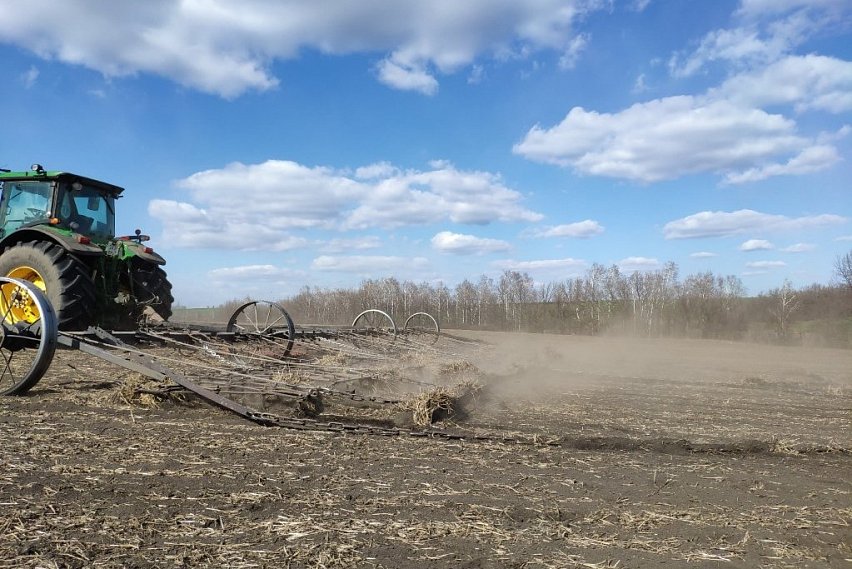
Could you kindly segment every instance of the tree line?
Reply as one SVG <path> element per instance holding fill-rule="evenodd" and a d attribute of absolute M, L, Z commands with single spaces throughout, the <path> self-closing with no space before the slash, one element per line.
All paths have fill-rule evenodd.
<path fill-rule="evenodd" d="M 389 313 L 399 325 L 412 313 L 427 312 L 436 317 L 444 328 L 596 335 L 602 333 L 787 342 L 808 342 L 852 348 L 852 281 L 845 281 L 841 268 L 847 268 L 851 255 L 838 258 L 836 270 L 840 285 L 815 285 L 796 290 L 786 280 L 782 286 L 755 297 L 748 296 L 741 280 L 737 276 L 700 272 L 680 278 L 678 266 L 671 262 L 654 271 L 625 273 L 616 266 L 592 265 L 584 275 L 556 282 L 537 283 L 525 272 L 506 270 L 497 279 L 484 275 L 475 280 L 466 279 L 452 288 L 442 283 L 402 281 L 392 277 L 363 280 L 356 288 L 324 288 L 305 286 L 297 294 L 279 300 L 299 325 L 348 324 L 363 310 L 377 308 Z M 219 308 L 228 315 L 241 301 L 233 301 Z"/>

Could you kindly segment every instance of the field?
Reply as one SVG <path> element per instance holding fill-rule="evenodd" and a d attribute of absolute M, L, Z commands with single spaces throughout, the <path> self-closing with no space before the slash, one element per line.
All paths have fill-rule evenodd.
<path fill-rule="evenodd" d="M 302 431 L 258 426 L 190 398 L 172 398 L 154 405 L 131 400 L 134 374 L 74 353 L 60 353 L 48 375 L 28 396 L 0 399 L 0 567 L 228 567 L 583 568 L 684 566 L 693 567 L 852 567 L 852 351 L 783 347 L 708 341 L 635 340 L 568 336 L 479 334 L 489 344 L 468 356 L 485 388 L 446 429 L 516 437 L 517 442 L 457 440 Z"/>

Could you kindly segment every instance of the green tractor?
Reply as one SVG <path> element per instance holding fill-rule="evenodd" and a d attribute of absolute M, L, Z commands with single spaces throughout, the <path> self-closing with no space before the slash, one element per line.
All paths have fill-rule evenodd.
<path fill-rule="evenodd" d="M 43 291 L 55 309 L 59 330 L 84 330 L 93 325 L 115 329 L 133 329 L 143 320 L 161 321 L 170 318 L 173 300 L 170 284 L 162 267 L 166 261 L 143 243 L 150 238 L 137 229 L 135 235 L 115 237 L 115 203 L 124 188 L 66 172 L 46 170 L 36 163 L 29 171 L 0 170 L 0 276 L 29 281 Z M 39 320 L 38 308 L 24 288 L 8 283 L 0 291 L 0 313 L 7 324 L 31 324 Z"/>

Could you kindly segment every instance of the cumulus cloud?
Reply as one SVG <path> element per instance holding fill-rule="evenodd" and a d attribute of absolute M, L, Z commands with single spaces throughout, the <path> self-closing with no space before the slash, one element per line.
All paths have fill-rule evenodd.
<path fill-rule="evenodd" d="M 310 243 L 307 239 L 292 235 L 278 228 L 260 223 L 261 219 L 242 223 L 221 214 L 215 210 L 211 212 L 188 203 L 171 200 L 156 199 L 149 202 L 148 213 L 163 224 L 163 241 L 171 247 L 184 248 L 208 248 L 283 251 L 305 247 Z M 249 219 L 244 216 L 239 216 L 240 219 Z"/>
<path fill-rule="evenodd" d="M 444 162 L 433 162 L 433 170 L 425 171 L 407 170 L 396 175 L 372 181 L 368 192 L 361 197 L 357 205 L 345 218 L 344 225 L 351 228 L 382 227 L 396 227 L 422 224 L 447 220 L 455 223 L 481 225 L 493 222 L 539 221 L 542 215 L 520 206 L 522 196 L 516 191 L 504 186 L 499 176 L 488 172 L 458 170 L 451 164 Z"/>
<path fill-rule="evenodd" d="M 826 56 L 810 54 L 801 56 L 790 56 L 755 71 L 738 74 L 728 79 L 717 88 L 710 91 L 711 96 L 726 99 L 744 105 L 754 106 L 777 105 L 793 105 L 797 111 L 818 110 L 834 113 L 840 113 L 852 110 L 852 62 Z"/>
<path fill-rule="evenodd" d="M 514 152 L 532 160 L 572 168 L 579 173 L 650 182 L 672 179 L 693 173 L 712 172 L 727 175 L 732 183 L 761 175 L 770 175 L 773 167 L 793 173 L 823 167 L 834 160 L 825 149 L 814 149 L 815 142 L 796 134 L 796 125 L 792 120 L 754 108 L 743 107 L 723 100 L 711 101 L 691 96 L 676 96 L 636 104 L 618 113 L 600 113 L 575 106 L 557 126 L 549 128 L 534 126 L 514 148 Z M 778 158 L 794 161 L 785 165 L 777 163 Z M 759 163 L 760 173 L 748 173 Z"/>
<path fill-rule="evenodd" d="M 607 2 L 583 0 L 433 0 L 391 0 L 302 2 L 297 0 L 249 0 L 237 3 L 220 0 L 201 2 L 92 2 L 84 0 L 8 0 L 3 9 L 16 17 L 0 17 L 0 41 L 11 42 L 46 58 L 84 66 L 114 78 L 141 72 L 161 75 L 189 87 L 231 98 L 250 90 L 273 89 L 280 81 L 270 72 L 273 60 L 294 58 L 307 49 L 329 54 L 377 53 L 384 56 L 378 66 L 378 78 L 389 86 L 432 94 L 439 87 L 433 71 L 449 74 L 481 58 L 508 52 L 527 54 L 546 49 L 564 54 L 569 62 L 579 53 L 585 40 L 573 30 L 576 21 L 588 12 L 606 7 Z"/>
<path fill-rule="evenodd" d="M 493 267 L 503 270 L 511 270 L 525 272 L 539 272 L 562 271 L 584 267 L 587 263 L 585 261 L 571 258 L 566 258 L 562 259 L 535 260 L 529 261 L 520 261 L 508 259 L 492 262 Z"/>
<path fill-rule="evenodd" d="M 774 248 L 774 245 L 770 242 L 766 240 L 756 239 L 751 239 L 742 243 L 739 247 L 740 251 L 748 252 L 766 250 L 770 250 Z"/>
<path fill-rule="evenodd" d="M 769 269 L 785 267 L 786 263 L 782 261 L 758 261 L 746 263 L 746 267 L 754 269 Z"/>
<path fill-rule="evenodd" d="M 583 221 L 549 227 L 533 232 L 534 235 L 540 237 L 558 237 L 587 238 L 602 234 L 606 230 L 600 223 L 594 220 L 587 219 Z"/>
<path fill-rule="evenodd" d="M 311 264 L 311 269 L 322 271 L 359 273 L 366 274 L 373 274 L 383 272 L 392 272 L 396 274 L 402 271 L 414 268 L 421 269 L 429 266 L 428 259 L 421 257 L 412 258 L 393 256 L 359 256 L 320 256 L 314 259 Z"/>
<path fill-rule="evenodd" d="M 481 238 L 471 235 L 460 234 L 447 231 L 443 231 L 436 234 L 431 240 L 433 248 L 440 251 L 463 255 L 492 253 L 497 252 L 508 251 L 511 247 L 508 242 L 501 240 L 485 238 Z"/>
<path fill-rule="evenodd" d="M 692 258 L 711 258 L 718 257 L 717 253 L 702 251 L 700 252 L 695 252 L 688 255 Z"/>
<path fill-rule="evenodd" d="M 666 223 L 662 231 L 666 239 L 682 239 L 731 236 L 751 232 L 766 232 L 791 231 L 846 223 L 847 219 L 839 215 L 827 214 L 797 217 L 793 218 L 782 215 L 769 214 L 746 209 L 731 212 L 717 211 L 704 211 Z"/>
<path fill-rule="evenodd" d="M 187 192 L 189 201 L 155 199 L 149 203 L 148 213 L 163 224 L 165 240 L 175 247 L 212 247 L 259 250 L 284 250 L 307 246 L 310 242 L 294 233 L 309 229 L 327 229 L 342 230 L 398 227 L 446 221 L 464 224 L 484 225 L 494 222 L 539 221 L 542 215 L 522 207 L 522 194 L 503 185 L 499 176 L 488 172 L 463 171 L 446 162 L 433 162 L 431 171 L 401 170 L 385 163 L 356 169 L 355 176 L 327 167 L 309 167 L 291 161 L 272 160 L 259 164 L 232 163 L 223 168 L 198 172 L 177 182 L 177 187 Z"/>

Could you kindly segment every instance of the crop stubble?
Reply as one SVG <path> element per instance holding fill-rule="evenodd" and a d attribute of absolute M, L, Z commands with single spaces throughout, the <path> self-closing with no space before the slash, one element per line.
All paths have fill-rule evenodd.
<path fill-rule="evenodd" d="M 473 362 L 486 373 L 484 395 L 452 429 L 515 433 L 527 440 L 558 441 L 559 445 L 525 445 L 305 432 L 259 427 L 188 398 L 149 405 L 130 400 L 137 376 L 73 353 L 60 353 L 49 375 L 26 397 L 0 399 L 0 567 L 23 567 L 637 567 L 687 564 L 691 567 L 845 567 L 852 563 L 852 419 L 852 358 L 848 352 L 723 343 L 489 335 L 496 347 Z"/>

